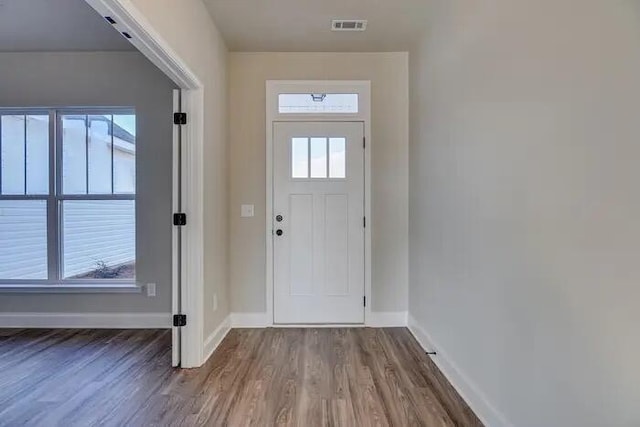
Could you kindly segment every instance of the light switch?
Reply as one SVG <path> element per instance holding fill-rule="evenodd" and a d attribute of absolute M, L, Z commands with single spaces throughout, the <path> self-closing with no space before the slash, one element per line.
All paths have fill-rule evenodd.
<path fill-rule="evenodd" d="M 250 204 L 244 204 L 242 205 L 241 206 L 241 217 L 253 217 L 254 215 L 254 205 Z"/>

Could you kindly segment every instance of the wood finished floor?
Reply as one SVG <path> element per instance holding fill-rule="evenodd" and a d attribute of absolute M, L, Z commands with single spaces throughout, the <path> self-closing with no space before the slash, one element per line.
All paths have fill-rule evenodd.
<path fill-rule="evenodd" d="M 199 369 L 187 370 L 173 369 L 170 365 L 170 331 L 151 330 L 0 330 L 0 426 L 200 426 L 257 426 L 288 425 L 305 427 L 324 426 L 482 426 L 405 328 L 375 329 L 337 329 L 248 329 L 232 330 L 206 365 Z"/>

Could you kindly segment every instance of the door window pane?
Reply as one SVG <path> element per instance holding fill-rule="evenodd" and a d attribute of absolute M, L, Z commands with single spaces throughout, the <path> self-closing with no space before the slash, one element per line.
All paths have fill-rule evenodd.
<path fill-rule="evenodd" d="M 135 277 L 135 202 L 131 200 L 76 200 L 63 202 L 63 224 L 64 228 L 63 243 L 63 274 L 65 279 L 130 279 Z"/>
<path fill-rule="evenodd" d="M 311 138 L 311 172 L 310 174 L 311 178 L 327 178 L 327 138 Z"/>
<path fill-rule="evenodd" d="M 114 193 L 121 194 L 135 194 L 136 176 L 136 119 L 134 114 L 127 114 L 123 115 L 113 115 L 113 132 L 114 147 L 113 155 Z"/>
<path fill-rule="evenodd" d="M 63 188 L 64 194 L 87 194 L 87 129 L 86 124 L 87 120 L 87 116 L 83 115 L 65 115 L 62 119 L 62 129 L 63 137 L 62 146 L 63 168 L 62 172 Z"/>
<path fill-rule="evenodd" d="M 330 154 L 329 165 L 330 170 L 329 175 L 330 178 L 346 178 L 346 138 L 329 138 L 329 150 Z"/>
<path fill-rule="evenodd" d="M 48 274 L 47 261 L 47 202 L 43 200 L 1 200 L 0 205 L 0 279 L 46 279 Z"/>
<path fill-rule="evenodd" d="M 292 138 L 291 153 L 292 151 L 292 178 L 309 178 L 309 163 L 308 154 L 309 156 L 308 138 Z"/>

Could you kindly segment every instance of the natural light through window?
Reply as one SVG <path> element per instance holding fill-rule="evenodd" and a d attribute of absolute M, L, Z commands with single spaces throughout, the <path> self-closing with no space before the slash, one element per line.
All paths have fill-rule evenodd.
<path fill-rule="evenodd" d="M 314 137 L 309 138 L 305 137 L 296 137 L 291 139 L 291 177 L 296 178 L 327 179 L 325 178 L 338 179 L 342 179 L 346 178 L 346 138 L 342 137 L 338 138 Z"/>
<path fill-rule="evenodd" d="M 28 282 L 55 284 L 81 284 L 108 280 L 123 281 L 135 279 L 135 235 L 136 133 L 135 114 L 132 110 L 118 109 L 16 111 L 0 110 L 0 284 Z"/>
<path fill-rule="evenodd" d="M 358 113 L 358 94 L 352 94 L 299 93 L 295 94 L 279 94 L 278 99 L 278 107 L 279 113 L 288 114 L 353 114 Z"/>

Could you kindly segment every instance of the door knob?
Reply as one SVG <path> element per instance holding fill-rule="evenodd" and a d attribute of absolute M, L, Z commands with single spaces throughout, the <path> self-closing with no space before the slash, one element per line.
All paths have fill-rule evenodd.
<path fill-rule="evenodd" d="M 276 235 L 278 236 L 282 236 L 283 234 L 283 230 L 279 229 L 277 230 L 276 231 Z"/>
<path fill-rule="evenodd" d="M 283 216 L 281 215 L 277 215 L 276 217 L 276 221 L 278 222 L 282 222 L 283 220 Z"/>

